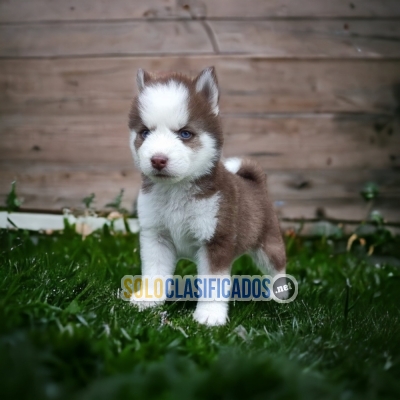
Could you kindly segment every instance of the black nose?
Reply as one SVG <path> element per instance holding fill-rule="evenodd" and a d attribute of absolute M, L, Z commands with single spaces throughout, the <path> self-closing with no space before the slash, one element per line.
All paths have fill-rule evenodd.
<path fill-rule="evenodd" d="M 168 159 L 166 156 L 162 155 L 156 155 L 151 158 L 152 167 L 160 171 L 167 166 Z"/>

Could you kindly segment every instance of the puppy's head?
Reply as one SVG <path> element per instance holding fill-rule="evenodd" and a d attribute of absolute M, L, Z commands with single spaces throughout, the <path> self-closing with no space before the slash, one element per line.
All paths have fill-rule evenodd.
<path fill-rule="evenodd" d="M 210 67 L 202 71 L 196 78 L 192 79 L 180 74 L 173 74 L 161 76 L 154 76 L 140 69 L 137 74 L 137 82 L 139 93 L 133 102 L 129 117 L 129 126 L 131 133 L 130 144 L 135 162 L 139 169 L 154 182 L 174 183 L 184 180 L 194 180 L 209 173 L 219 158 L 223 141 L 222 133 L 218 116 L 219 112 L 218 103 L 219 94 L 217 80 L 214 68 Z"/>

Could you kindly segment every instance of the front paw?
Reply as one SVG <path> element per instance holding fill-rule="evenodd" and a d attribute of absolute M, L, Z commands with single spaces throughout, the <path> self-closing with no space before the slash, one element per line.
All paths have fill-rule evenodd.
<path fill-rule="evenodd" d="M 194 319 L 199 323 L 209 326 L 219 326 L 223 325 L 227 322 L 228 318 L 228 303 L 213 301 L 215 302 L 199 302 L 193 315 Z"/>

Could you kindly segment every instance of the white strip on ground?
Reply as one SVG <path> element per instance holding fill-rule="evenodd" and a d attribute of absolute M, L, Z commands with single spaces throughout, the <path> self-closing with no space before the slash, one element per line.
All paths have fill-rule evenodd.
<path fill-rule="evenodd" d="M 67 219 L 69 224 L 75 224 L 77 228 L 81 227 L 83 231 L 89 233 L 95 230 L 100 229 L 105 225 L 111 226 L 113 223 L 113 229 L 117 231 L 125 231 L 125 226 L 122 218 L 115 219 L 113 222 L 106 218 L 100 217 L 84 216 L 76 217 L 72 215 L 65 216 L 63 215 L 41 214 L 29 213 L 16 213 L 0 212 L 0 228 L 7 229 L 11 229 L 16 227 L 19 229 L 34 231 L 58 231 L 64 229 L 64 219 Z M 134 218 L 129 218 L 127 221 L 131 232 L 135 233 L 139 231 L 139 227 L 138 220 Z"/>
<path fill-rule="evenodd" d="M 65 215 L 43 214 L 16 212 L 12 213 L 4 212 L 0 212 L 0 229 L 12 229 L 16 227 L 23 230 L 52 232 L 50 231 L 60 231 L 64 229 L 64 219 L 67 219 L 70 225 L 74 224 L 77 232 L 85 236 L 96 230 L 101 229 L 105 225 L 111 226 L 113 223 L 113 230 L 125 232 L 125 226 L 122 218 L 117 218 L 112 223 L 109 219 L 102 217 L 84 216 L 76 217 L 72 215 Z M 327 221 L 311 222 L 304 221 L 304 223 L 294 222 L 281 222 L 281 228 L 285 231 L 289 229 L 303 236 L 323 235 L 328 237 L 339 233 L 340 229 L 337 225 Z M 345 234 L 353 234 L 356 228 L 359 235 L 365 235 L 374 233 L 377 229 L 375 225 L 369 224 L 365 224 L 359 225 L 353 223 L 349 224 L 345 224 L 342 228 Z M 139 223 L 137 218 L 128 218 L 127 222 L 132 233 L 137 233 L 139 230 Z M 385 227 L 394 234 L 400 234 L 400 228 L 396 227 Z"/>

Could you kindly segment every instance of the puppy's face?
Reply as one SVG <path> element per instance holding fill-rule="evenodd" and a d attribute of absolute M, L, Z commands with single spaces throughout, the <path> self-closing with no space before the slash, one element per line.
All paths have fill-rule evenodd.
<path fill-rule="evenodd" d="M 193 79 L 177 74 L 160 77 L 154 77 L 139 69 L 137 79 L 139 94 L 134 100 L 130 114 L 129 125 L 131 133 L 130 144 L 135 162 L 139 169 L 154 182 L 174 183 L 184 180 L 193 180 L 210 172 L 219 158 L 222 144 L 222 134 L 218 117 L 218 88 L 214 68 L 207 68 L 197 77 Z"/>

